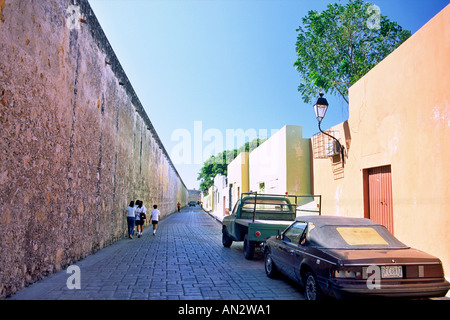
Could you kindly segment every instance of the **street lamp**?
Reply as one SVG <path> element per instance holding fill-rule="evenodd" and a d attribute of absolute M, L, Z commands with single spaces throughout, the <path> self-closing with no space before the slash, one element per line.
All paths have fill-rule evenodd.
<path fill-rule="evenodd" d="M 318 125 L 320 132 L 330 137 L 336 141 L 342 158 L 342 167 L 344 167 L 344 147 L 340 144 L 339 140 L 327 133 L 323 131 L 322 130 L 320 125 L 326 113 L 327 109 L 329 105 L 327 101 L 323 96 L 324 95 L 321 91 L 319 94 L 320 96 L 313 107 L 315 112 L 316 118 L 318 121 Z"/>
<path fill-rule="evenodd" d="M 326 113 L 328 107 L 328 103 L 326 99 L 324 98 L 323 97 L 324 94 L 322 92 L 318 94 L 320 95 L 320 96 L 317 101 L 315 105 L 314 104 L 314 109 L 316 117 L 319 122 L 319 127 L 320 125 L 320 123 L 324 117 Z"/>

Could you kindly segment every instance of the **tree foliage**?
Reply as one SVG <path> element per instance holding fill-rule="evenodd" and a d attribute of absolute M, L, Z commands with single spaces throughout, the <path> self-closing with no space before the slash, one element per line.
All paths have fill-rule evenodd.
<path fill-rule="evenodd" d="M 208 160 L 204 162 L 203 166 L 198 174 L 197 180 L 201 181 L 200 186 L 200 190 L 205 194 L 207 194 L 208 190 L 213 184 L 213 180 L 215 176 L 219 174 L 223 175 L 227 175 L 227 168 L 228 164 L 232 161 L 242 152 L 250 152 L 252 151 L 267 139 L 260 139 L 258 138 L 246 143 L 238 149 L 230 150 L 226 150 L 220 153 L 215 156 L 211 156 Z"/>
<path fill-rule="evenodd" d="M 326 10 L 322 12 L 310 11 L 302 20 L 303 25 L 299 27 L 296 48 L 298 59 L 293 63 L 300 75 L 301 80 L 298 89 L 305 103 L 310 103 L 320 92 L 329 93 L 340 96 L 348 103 L 348 88 L 356 82 L 378 63 L 394 50 L 410 36 L 411 32 L 403 29 L 395 22 L 390 21 L 387 17 L 381 15 L 378 7 L 360 0 L 349 0 L 345 6 L 338 3 L 328 5 Z"/>

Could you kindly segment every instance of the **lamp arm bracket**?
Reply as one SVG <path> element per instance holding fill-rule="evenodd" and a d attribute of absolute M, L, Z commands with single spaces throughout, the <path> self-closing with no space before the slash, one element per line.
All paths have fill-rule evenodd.
<path fill-rule="evenodd" d="M 333 139 L 338 143 L 338 146 L 341 153 L 342 159 L 342 165 L 344 168 L 344 149 L 345 149 L 339 141 L 338 139 L 327 133 L 322 130 L 320 124 L 321 126 L 321 119 L 318 123 L 318 125 L 320 132 Z"/>
<path fill-rule="evenodd" d="M 341 144 L 338 139 L 327 133 L 322 130 L 320 126 L 321 122 L 320 120 L 318 124 L 318 125 L 320 132 L 333 139 L 338 143 L 339 149 L 345 148 L 341 145 Z"/>

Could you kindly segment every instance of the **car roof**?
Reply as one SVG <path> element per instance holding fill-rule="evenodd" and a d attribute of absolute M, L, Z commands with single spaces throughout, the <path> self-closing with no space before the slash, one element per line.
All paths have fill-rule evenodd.
<path fill-rule="evenodd" d="M 300 216 L 296 218 L 296 221 L 309 222 L 314 223 L 318 227 L 326 225 L 345 225 L 349 226 L 354 225 L 367 225 L 369 226 L 378 225 L 378 224 L 369 219 L 363 218 L 348 217 L 336 216 L 319 216 Z"/>

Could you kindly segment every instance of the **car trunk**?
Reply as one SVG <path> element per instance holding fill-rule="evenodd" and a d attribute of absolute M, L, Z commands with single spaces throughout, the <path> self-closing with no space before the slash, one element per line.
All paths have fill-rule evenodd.
<path fill-rule="evenodd" d="M 401 266 L 402 270 L 402 278 L 439 278 L 444 276 L 442 266 L 439 259 L 419 250 L 411 248 L 405 249 L 389 249 L 353 250 L 327 249 L 326 252 L 340 261 L 340 267 L 346 268 L 359 266 L 363 267 L 363 278 L 367 266 Z"/>

